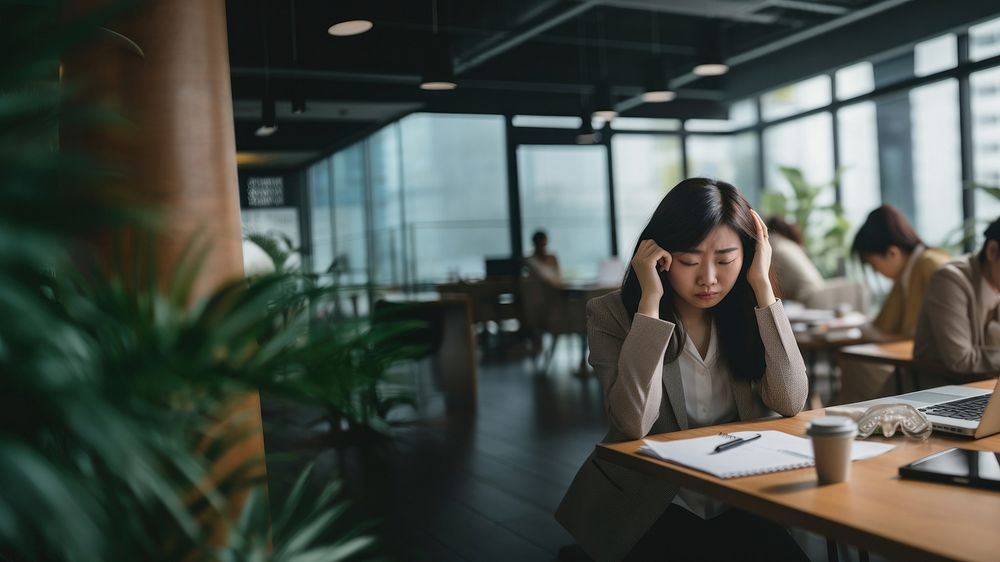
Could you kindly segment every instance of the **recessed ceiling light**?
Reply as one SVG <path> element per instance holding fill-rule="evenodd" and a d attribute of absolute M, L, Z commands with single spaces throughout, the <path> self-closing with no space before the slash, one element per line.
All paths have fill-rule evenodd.
<path fill-rule="evenodd" d="M 333 36 L 341 37 L 358 35 L 367 32 L 373 28 L 373 22 L 369 20 L 358 19 L 340 22 L 333 25 L 328 28 L 328 33 Z"/>

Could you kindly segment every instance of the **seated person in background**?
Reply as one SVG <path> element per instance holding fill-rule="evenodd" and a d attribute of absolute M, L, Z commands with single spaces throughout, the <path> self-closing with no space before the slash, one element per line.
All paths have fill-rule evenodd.
<path fill-rule="evenodd" d="M 917 322 L 931 276 L 949 260 L 949 255 L 943 250 L 926 247 L 902 212 L 890 205 L 882 205 L 871 212 L 857 233 L 852 246 L 852 252 L 883 276 L 893 280 L 893 285 L 873 323 L 876 336 L 884 340 L 914 338 Z M 861 361 L 840 359 L 842 382 L 840 394 L 834 403 L 849 403 L 895 394 L 891 367 L 872 365 Z"/>
<path fill-rule="evenodd" d="M 805 251 L 800 228 L 787 222 L 779 216 L 772 216 L 766 223 L 771 236 L 772 258 L 772 279 L 777 281 L 774 285 L 781 297 L 805 303 L 810 295 L 823 288 L 824 279 Z"/>
<path fill-rule="evenodd" d="M 997 306 L 1000 302 L 1000 218 L 989 225 L 984 233 L 985 241 L 979 253 L 960 257 L 942 267 L 932 276 L 921 312 L 914 342 L 914 359 L 921 386 L 928 387 L 950 384 L 960 384 L 997 375 L 1000 370 L 1000 323 L 997 316 Z"/>
<path fill-rule="evenodd" d="M 531 274 L 542 279 L 551 285 L 557 287 L 561 286 L 562 284 L 558 261 L 556 256 L 547 252 L 547 245 L 548 241 L 547 234 L 542 230 L 537 230 L 532 237 L 532 241 L 534 248 L 533 254 L 525 258 L 525 262 Z"/>

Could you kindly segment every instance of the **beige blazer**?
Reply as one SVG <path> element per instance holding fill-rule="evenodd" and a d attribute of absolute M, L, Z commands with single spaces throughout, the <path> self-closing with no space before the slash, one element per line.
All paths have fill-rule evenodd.
<path fill-rule="evenodd" d="M 928 291 L 929 280 L 938 269 L 949 261 L 950 257 L 945 251 L 934 248 L 927 248 L 919 255 L 910 275 L 908 291 L 904 296 L 902 281 L 895 281 L 877 316 L 873 321 L 873 325 L 883 333 L 914 339 L 922 304 Z"/>
<path fill-rule="evenodd" d="M 921 311 L 914 341 L 914 359 L 921 386 L 938 386 L 944 384 L 959 384 L 996 375 L 1000 370 L 1000 348 L 994 338 L 987 338 L 988 324 L 984 314 L 979 290 L 982 277 L 981 265 L 974 254 L 961 257 L 943 266 L 931 277 Z M 993 321 L 993 330 L 1000 332 L 1000 325 Z"/>
<path fill-rule="evenodd" d="M 637 439 L 648 435 L 687 429 L 688 425 L 681 375 L 676 361 L 664 365 L 664 354 L 674 331 L 674 324 L 638 314 L 630 321 L 619 290 L 590 301 L 587 306 L 590 353 L 589 361 L 603 385 L 605 409 L 611 426 L 603 442 L 614 442 Z M 592 453 L 581 467 L 556 512 L 556 518 L 574 537 L 588 555 L 600 562 L 621 560 L 669 506 L 680 486 L 599 459 Z M 802 410 L 809 391 L 804 363 L 780 301 L 755 312 L 765 351 L 766 371 L 761 381 L 752 384 L 744 380 L 731 380 L 740 420 L 765 416 L 769 408 L 784 416 L 792 416 Z"/>

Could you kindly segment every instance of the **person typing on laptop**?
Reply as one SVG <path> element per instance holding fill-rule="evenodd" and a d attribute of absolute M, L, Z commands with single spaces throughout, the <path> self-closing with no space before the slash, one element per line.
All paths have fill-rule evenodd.
<path fill-rule="evenodd" d="M 946 384 L 960 384 L 995 376 L 1000 372 L 1000 323 L 997 312 L 1000 301 L 1000 219 L 996 219 L 984 232 L 985 239 L 981 251 L 951 261 L 936 272 L 931 278 L 921 311 L 914 340 L 914 366 L 921 388 Z"/>

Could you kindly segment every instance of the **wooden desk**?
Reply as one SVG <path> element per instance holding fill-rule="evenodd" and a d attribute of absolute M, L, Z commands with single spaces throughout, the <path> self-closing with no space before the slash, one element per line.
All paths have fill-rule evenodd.
<path fill-rule="evenodd" d="M 471 305 L 466 295 L 452 294 L 430 300 L 430 294 L 417 297 L 402 295 L 393 295 L 388 299 L 376 302 L 376 310 L 382 310 L 384 321 L 416 321 L 426 323 L 426 327 L 412 333 L 404 333 L 397 336 L 404 339 L 416 337 L 415 345 L 431 345 L 430 351 L 447 408 L 471 410 L 476 408 L 478 383 L 475 340 Z"/>
<path fill-rule="evenodd" d="M 869 336 L 863 335 L 859 337 L 830 337 L 824 334 L 813 334 L 806 332 L 795 332 L 795 338 L 797 346 L 802 353 L 807 367 L 807 376 L 809 384 L 809 400 L 806 404 L 811 404 L 816 391 L 815 384 L 815 373 L 819 355 L 823 353 L 833 353 L 845 347 L 874 341 Z M 831 396 L 836 396 L 836 377 L 830 376 L 830 390 Z"/>
<path fill-rule="evenodd" d="M 898 395 L 903 393 L 903 379 L 905 370 L 911 366 L 913 359 L 913 340 L 901 340 L 896 342 L 876 343 L 849 346 L 842 348 L 839 352 L 841 357 L 850 358 L 871 363 L 893 366 Z M 913 372 L 914 388 L 919 388 L 919 383 L 916 372 Z"/>
<path fill-rule="evenodd" d="M 636 454 L 642 440 L 598 445 L 597 454 L 603 459 L 658 477 L 667 479 L 737 507 L 786 525 L 805 529 L 894 559 L 909 560 L 941 560 L 996 561 L 1000 552 L 1000 534 L 996 531 L 1000 517 L 1000 493 L 953 485 L 899 479 L 898 467 L 952 446 L 1000 452 L 1000 434 L 974 441 L 934 433 L 926 442 L 912 442 L 898 436 L 885 441 L 895 444 L 896 449 L 875 458 L 853 462 L 850 480 L 837 484 L 818 486 L 814 468 L 725 480 L 698 471 Z M 657 440 L 674 440 L 715 434 L 721 431 L 780 430 L 803 437 L 807 420 L 823 415 L 823 410 L 812 410 L 791 418 L 735 423 L 652 436 Z M 993 388 L 995 380 L 968 385 L 980 388 Z"/>
<path fill-rule="evenodd" d="M 843 356 L 880 364 L 885 364 L 900 367 L 908 367 L 913 361 L 913 340 L 901 340 L 900 341 L 881 343 L 872 343 L 845 347 L 839 351 Z"/>

